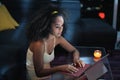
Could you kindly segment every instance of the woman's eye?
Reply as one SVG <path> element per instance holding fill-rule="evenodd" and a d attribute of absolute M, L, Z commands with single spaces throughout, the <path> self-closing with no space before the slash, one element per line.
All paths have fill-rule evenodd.
<path fill-rule="evenodd" d="M 59 28 L 61 26 L 56 25 L 56 28 Z"/>
<path fill-rule="evenodd" d="M 57 28 L 63 28 L 63 26 L 57 25 L 54 26 Z"/>

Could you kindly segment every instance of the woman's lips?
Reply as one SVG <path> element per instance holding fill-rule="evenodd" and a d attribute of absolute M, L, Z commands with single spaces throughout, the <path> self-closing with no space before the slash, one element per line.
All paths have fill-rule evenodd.
<path fill-rule="evenodd" d="M 58 35 L 61 35 L 61 33 L 58 33 Z"/>

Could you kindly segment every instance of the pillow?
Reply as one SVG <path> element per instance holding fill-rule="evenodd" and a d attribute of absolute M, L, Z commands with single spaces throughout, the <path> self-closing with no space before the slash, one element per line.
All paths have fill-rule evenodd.
<path fill-rule="evenodd" d="M 1 31 L 9 29 L 15 29 L 16 26 L 20 26 L 19 25 L 13 18 L 10 14 L 6 7 L 3 5 L 1 5 L 0 8 L 0 31 Z"/>

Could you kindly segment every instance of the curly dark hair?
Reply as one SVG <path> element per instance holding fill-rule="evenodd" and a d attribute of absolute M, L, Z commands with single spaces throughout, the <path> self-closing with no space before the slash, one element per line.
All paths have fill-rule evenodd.
<path fill-rule="evenodd" d="M 35 14 L 30 22 L 27 27 L 27 35 L 28 39 L 30 42 L 33 41 L 41 40 L 42 39 L 48 37 L 48 36 L 51 32 L 51 24 L 55 19 L 57 16 L 62 16 L 65 22 L 65 19 L 66 15 L 65 10 L 64 10 L 61 8 L 57 6 L 49 5 L 50 6 L 41 9 Z M 64 22 L 64 26 L 65 28 L 65 24 Z"/>

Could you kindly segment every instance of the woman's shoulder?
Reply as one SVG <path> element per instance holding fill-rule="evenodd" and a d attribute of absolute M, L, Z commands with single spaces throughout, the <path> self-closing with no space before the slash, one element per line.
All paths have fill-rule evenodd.
<path fill-rule="evenodd" d="M 44 45 L 42 44 L 44 44 L 43 40 L 41 40 L 37 41 L 31 42 L 29 48 L 32 49 L 39 49 L 43 47 Z"/>
<path fill-rule="evenodd" d="M 61 40 L 65 38 L 62 36 L 56 38 L 57 40 Z"/>
<path fill-rule="evenodd" d="M 39 45 L 43 44 L 43 40 L 37 40 L 39 41 L 34 41 L 29 44 L 33 45 Z"/>
<path fill-rule="evenodd" d="M 59 43 L 65 39 L 63 36 L 58 37 L 56 38 L 56 42 Z"/>

